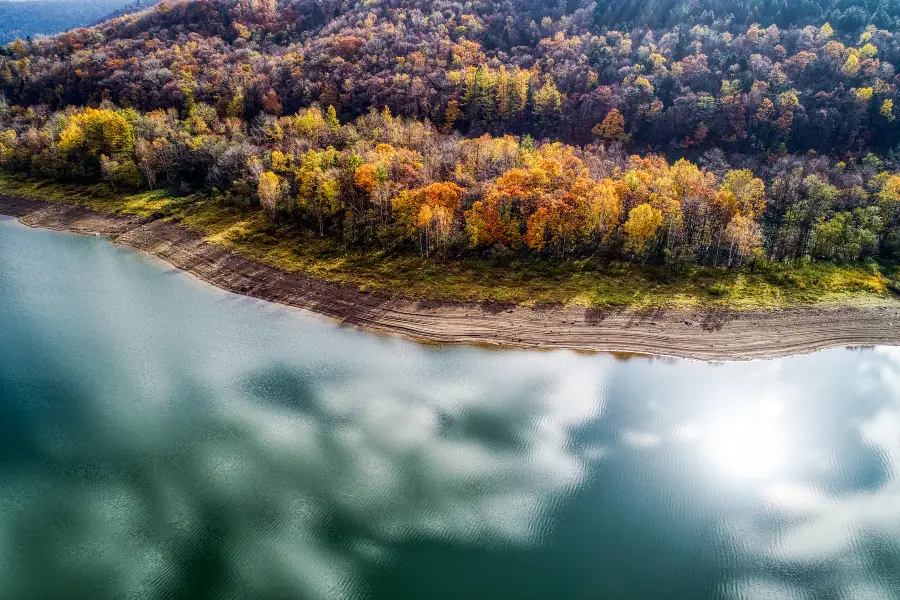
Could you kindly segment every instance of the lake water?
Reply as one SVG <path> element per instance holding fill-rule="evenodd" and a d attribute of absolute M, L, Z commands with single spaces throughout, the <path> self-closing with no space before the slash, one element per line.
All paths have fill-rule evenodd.
<path fill-rule="evenodd" d="M 27 229 L 10 219 L 0 222 L 0 596 L 4 599 L 298 598 L 305 599 L 679 599 L 898 600 L 900 592 L 900 349 L 838 350 L 780 360 L 727 364 L 553 352 L 495 351 L 471 347 L 435 348 L 338 327 L 315 316 L 218 291 L 150 258 L 113 246 L 108 240 Z"/>

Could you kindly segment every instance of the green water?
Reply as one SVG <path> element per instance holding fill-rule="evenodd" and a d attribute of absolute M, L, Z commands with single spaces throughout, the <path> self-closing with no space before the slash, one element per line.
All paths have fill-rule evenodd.
<path fill-rule="evenodd" d="M 308 314 L 220 292 L 151 259 L 116 247 L 106 240 L 27 229 L 8 219 L 0 222 L 0 599 L 252 598 L 333 599 L 719 599 L 898 600 L 900 592 L 900 349 L 838 350 L 781 360 L 728 364 L 463 348 L 439 349 L 345 329 Z"/>

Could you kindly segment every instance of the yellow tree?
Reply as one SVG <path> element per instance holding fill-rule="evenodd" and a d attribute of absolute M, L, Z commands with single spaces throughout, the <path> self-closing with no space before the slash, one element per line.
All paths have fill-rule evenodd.
<path fill-rule="evenodd" d="M 238 87 L 235 91 L 231 99 L 226 103 L 225 110 L 225 116 L 233 118 L 242 118 L 244 111 L 244 95 L 242 87 Z"/>
<path fill-rule="evenodd" d="M 17 135 L 15 131 L 16 130 L 8 129 L 0 133 L 0 164 L 9 159 L 12 155 L 17 145 Z"/>
<path fill-rule="evenodd" d="M 643 203 L 631 210 L 628 219 L 623 226 L 627 237 L 625 249 L 637 255 L 645 255 L 649 243 L 657 233 L 663 222 L 663 213 L 649 204 Z"/>
<path fill-rule="evenodd" d="M 873 58 L 877 55 L 878 49 L 877 47 L 870 43 L 867 43 L 859 49 L 859 55 L 865 59 Z"/>
<path fill-rule="evenodd" d="M 115 156 L 131 152 L 134 147 L 135 139 L 132 126 L 118 110 L 86 108 L 68 118 L 64 127 L 60 133 L 58 145 L 59 150 L 65 154 L 79 154 Z"/>
<path fill-rule="evenodd" d="M 619 224 L 623 208 L 622 195 L 612 179 L 605 179 L 599 182 L 584 178 L 580 178 L 573 187 L 572 192 L 575 197 L 575 202 L 577 210 L 577 218 L 581 228 L 582 237 L 590 243 L 603 243 Z"/>
<path fill-rule="evenodd" d="M 271 215 L 274 215 L 282 198 L 280 182 L 279 177 L 274 173 L 270 171 L 265 171 L 260 176 L 257 191 L 262 208 Z"/>
<path fill-rule="evenodd" d="M 712 213 L 713 201 L 718 190 L 717 183 L 714 175 L 701 169 L 696 165 L 685 159 L 680 159 L 668 170 L 673 183 L 673 190 L 680 203 L 680 242 L 684 247 L 695 253 L 703 250 L 711 243 L 709 226 Z"/>
<path fill-rule="evenodd" d="M 894 104 L 892 99 L 885 99 L 881 105 L 880 112 L 881 116 L 890 122 L 894 121 L 895 117 L 893 113 Z"/>
<path fill-rule="evenodd" d="M 296 173 L 296 179 L 300 182 L 298 200 L 299 206 L 318 220 L 320 236 L 324 236 L 324 227 L 325 219 L 334 215 L 340 210 L 339 192 L 340 187 L 333 170 L 337 162 L 337 153 L 332 147 L 323 151 L 317 152 L 310 149 L 304 156 L 300 167 Z"/>
<path fill-rule="evenodd" d="M 732 266 L 734 259 L 737 258 L 739 262 L 744 258 L 752 255 L 760 249 L 762 245 L 761 227 L 754 221 L 742 215 L 735 215 L 728 225 L 725 231 L 725 236 L 730 245 L 728 261 L 728 265 Z"/>
<path fill-rule="evenodd" d="M 603 121 L 592 129 L 592 133 L 596 135 L 601 139 L 608 141 L 619 141 L 624 142 L 631 138 L 625 132 L 624 128 L 625 122 L 622 114 L 617 108 L 613 108 L 606 116 Z"/>
<path fill-rule="evenodd" d="M 20 39 L 18 38 L 11 43 L 10 43 L 8 47 L 10 52 L 15 56 L 22 56 L 26 53 L 27 49 L 26 44 Z"/>
<path fill-rule="evenodd" d="M 877 195 L 878 199 L 881 203 L 892 204 L 900 204 L 900 175 L 890 175 L 884 179 L 884 180 L 880 190 Z"/>
<path fill-rule="evenodd" d="M 725 177 L 723 185 L 718 196 L 719 205 L 733 214 L 738 213 L 754 220 L 759 218 L 765 209 L 766 201 L 765 186 L 762 180 L 753 176 L 752 170 L 747 169 L 729 171 Z"/>
<path fill-rule="evenodd" d="M 453 229 L 452 225 L 456 214 L 459 209 L 464 192 L 462 188 L 451 182 L 437 182 L 424 187 L 405 191 L 392 200 L 392 212 L 397 223 L 411 236 L 418 231 L 420 235 L 420 245 L 424 254 L 429 255 L 432 244 L 437 245 L 439 249 L 445 248 Z"/>
<path fill-rule="evenodd" d="M 878 205 L 883 217 L 887 223 L 895 223 L 897 218 L 900 213 L 900 175 L 888 175 L 883 181 L 881 188 L 877 194 Z"/>
<path fill-rule="evenodd" d="M 528 90 L 531 78 L 531 72 L 516 66 L 512 74 L 509 89 L 509 114 L 514 115 L 521 114 L 527 106 Z"/>
<path fill-rule="evenodd" d="M 843 69 L 844 74 L 850 77 L 855 77 L 859 73 L 860 69 L 860 62 L 858 54 L 850 54 L 844 64 Z"/>
<path fill-rule="evenodd" d="M 289 170 L 292 157 L 283 153 L 278 150 L 273 150 L 270 156 L 271 167 L 273 172 L 279 173 L 283 173 Z"/>

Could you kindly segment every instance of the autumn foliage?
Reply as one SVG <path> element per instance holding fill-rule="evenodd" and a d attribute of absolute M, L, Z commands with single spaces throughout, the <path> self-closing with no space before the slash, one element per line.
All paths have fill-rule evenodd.
<path fill-rule="evenodd" d="M 689 23 L 668 23 L 645 2 L 489 3 L 275 0 L 198 0 L 167 3 L 93 27 L 8 45 L 0 54 L 0 168 L 41 178 L 84 183 L 103 180 L 116 189 L 165 188 L 181 196 L 191 191 L 245 210 L 262 210 L 275 225 L 308 230 L 350 247 L 441 256 L 536 257 L 559 260 L 575 257 L 673 264 L 740 265 L 759 260 L 900 260 L 900 160 L 890 150 L 900 145 L 900 122 L 896 117 L 900 40 L 890 27 L 900 10 L 886 4 L 830 10 L 800 27 L 782 2 L 751 8 L 732 1 L 676 3 Z"/>
<path fill-rule="evenodd" d="M 424 187 L 402 192 L 392 202 L 393 215 L 398 225 L 409 235 L 420 233 L 420 245 L 424 254 L 428 255 L 432 245 L 443 251 L 454 232 L 454 223 L 460 208 L 464 190 L 453 182 L 438 182 Z"/>

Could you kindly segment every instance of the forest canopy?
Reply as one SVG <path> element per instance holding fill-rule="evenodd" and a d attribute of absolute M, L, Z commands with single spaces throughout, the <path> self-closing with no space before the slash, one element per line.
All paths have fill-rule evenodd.
<path fill-rule="evenodd" d="M 218 201 L 263 211 L 274 223 L 307 228 L 347 245 L 441 255 L 534 255 L 560 260 L 575 256 L 682 264 L 738 265 L 759 260 L 893 261 L 900 257 L 900 177 L 894 151 L 900 141 L 897 99 L 900 11 L 894 3 L 826 1 L 791 2 L 484 2 L 199 0 L 173 2 L 52 37 L 10 43 L 0 58 L 0 164 L 8 170 L 64 181 L 91 181 L 101 177 L 118 189 L 167 187 L 177 194 L 199 189 Z"/>

